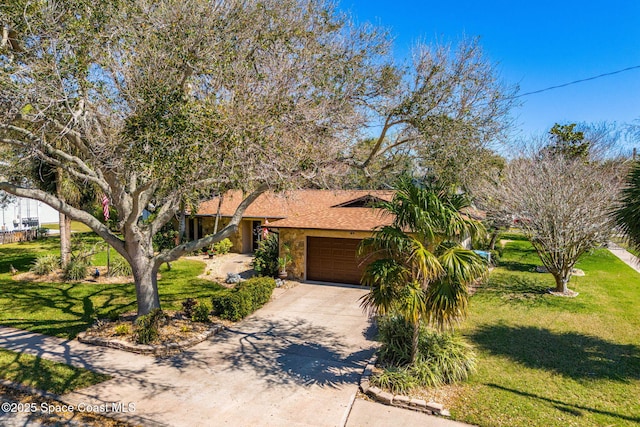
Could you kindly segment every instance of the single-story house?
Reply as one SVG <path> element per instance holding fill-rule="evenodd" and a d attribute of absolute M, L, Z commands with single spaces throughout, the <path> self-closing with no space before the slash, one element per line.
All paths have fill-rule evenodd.
<path fill-rule="evenodd" d="M 394 192 L 371 190 L 297 190 L 282 194 L 264 193 L 247 208 L 239 225 L 238 230 L 230 239 L 233 244 L 232 252 L 250 253 L 256 250 L 265 226 L 269 231 L 279 233 L 280 246 L 287 244 L 291 252 L 292 262 L 288 269 L 290 277 L 302 280 L 345 283 L 360 283 L 362 269 L 356 257 L 356 248 L 363 238 L 370 237 L 375 227 L 390 224 L 392 219 L 380 210 L 371 208 L 371 203 L 377 200 L 391 200 Z M 216 218 L 219 212 L 218 230 L 227 225 L 243 197 L 241 191 L 230 191 L 221 198 L 215 198 L 200 205 L 196 214 L 188 220 L 187 227 L 188 238 L 198 238 L 214 232 Z"/>

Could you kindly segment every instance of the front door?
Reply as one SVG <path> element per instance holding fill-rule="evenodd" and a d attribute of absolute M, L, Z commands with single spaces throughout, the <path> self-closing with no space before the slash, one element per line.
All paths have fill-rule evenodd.
<path fill-rule="evenodd" d="M 252 251 L 255 252 L 258 248 L 258 244 L 260 240 L 261 226 L 261 221 L 253 221 L 252 224 Z"/>

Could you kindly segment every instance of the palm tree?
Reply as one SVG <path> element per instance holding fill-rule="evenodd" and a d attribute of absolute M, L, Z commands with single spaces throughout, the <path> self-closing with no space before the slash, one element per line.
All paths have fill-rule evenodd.
<path fill-rule="evenodd" d="M 616 223 L 631 245 L 631 246 L 640 251 L 640 162 L 636 162 L 632 167 L 626 179 L 627 186 L 622 191 L 622 197 L 619 205 L 614 212 L 614 218 Z"/>
<path fill-rule="evenodd" d="M 365 261 L 374 260 L 364 269 L 363 284 L 370 286 L 370 292 L 362 298 L 362 306 L 374 310 L 380 315 L 398 314 L 414 327 L 411 347 L 411 364 L 416 360 L 420 325 L 423 320 L 441 330 L 451 327 L 459 319 L 466 315 L 468 304 L 468 286 L 486 273 L 486 266 L 480 257 L 472 251 L 462 247 L 461 243 L 464 238 L 480 234 L 484 229 L 480 223 L 462 214 L 461 210 L 469 206 L 469 201 L 464 195 L 456 194 L 444 186 L 431 182 L 417 182 L 409 178 L 401 178 L 396 187 L 396 192 L 393 199 L 380 205 L 385 214 L 394 217 L 392 225 L 378 228 L 372 237 L 364 240 L 359 250 Z"/>

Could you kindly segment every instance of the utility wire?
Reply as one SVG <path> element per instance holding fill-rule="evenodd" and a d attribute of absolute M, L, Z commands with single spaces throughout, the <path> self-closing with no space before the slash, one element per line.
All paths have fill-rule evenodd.
<path fill-rule="evenodd" d="M 559 85 L 553 86 L 538 90 L 534 91 L 528 92 L 514 96 L 513 99 L 544 92 L 568 86 L 580 83 L 587 81 L 593 80 L 608 76 L 613 75 L 632 70 L 640 68 L 640 65 L 634 66 L 611 72 L 605 73 L 591 77 L 583 79 L 573 81 Z"/>

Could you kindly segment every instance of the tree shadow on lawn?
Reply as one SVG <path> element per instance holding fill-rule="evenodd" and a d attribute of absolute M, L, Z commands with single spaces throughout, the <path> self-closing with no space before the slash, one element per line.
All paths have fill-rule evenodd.
<path fill-rule="evenodd" d="M 552 404 L 553 407 L 563 412 L 568 413 L 574 416 L 579 417 L 583 415 L 583 411 L 607 416 L 634 422 L 636 423 L 640 423 L 640 417 L 636 416 L 629 416 L 625 415 L 593 408 L 587 406 L 571 404 L 558 400 L 519 390 L 506 387 L 497 384 L 489 383 L 486 386 L 496 389 L 516 394 L 525 397 L 535 399 Z"/>
<path fill-rule="evenodd" d="M 317 385 L 337 388 L 344 384 L 356 384 L 368 360 L 374 352 L 374 348 L 358 349 L 358 345 L 349 345 L 347 339 L 321 326 L 315 325 L 303 319 L 290 319 L 282 320 L 250 318 L 213 337 L 214 345 L 223 349 L 219 354 L 220 360 L 217 368 L 238 371 L 252 371 L 269 384 L 278 384 Z M 183 370 L 191 366 L 198 366 L 204 369 L 211 362 L 198 355 L 201 351 L 192 350 L 163 360 L 162 364 Z"/>
<path fill-rule="evenodd" d="M 9 273 L 10 269 L 10 266 L 12 266 L 21 272 L 25 272 L 29 270 L 37 257 L 37 255 L 31 247 L 19 248 L 12 247 L 10 250 L 7 248 L 3 248 L 0 244 L 0 274 Z"/>
<path fill-rule="evenodd" d="M 531 368 L 549 371 L 577 380 L 594 379 L 605 379 L 623 382 L 640 379 L 640 347 L 635 345 L 625 345 L 609 342 L 597 337 L 574 332 L 558 333 L 546 329 L 528 326 L 513 327 L 502 325 L 484 325 L 475 330 L 470 337 L 480 348 L 498 356 L 505 356 L 516 362 Z"/>
<path fill-rule="evenodd" d="M 2 297 L 12 300 L 12 305 L 2 310 L 7 314 L 0 314 L 0 323 L 10 326 L 28 329 L 35 332 L 72 339 L 80 332 L 86 330 L 95 320 L 96 316 L 107 316 L 135 309 L 136 305 L 128 296 L 135 295 L 131 284 L 119 284 L 97 285 L 78 283 L 69 284 L 65 283 L 58 284 L 17 282 L 3 282 L 2 287 L 3 293 Z M 14 312 L 17 317 L 11 317 Z"/>

